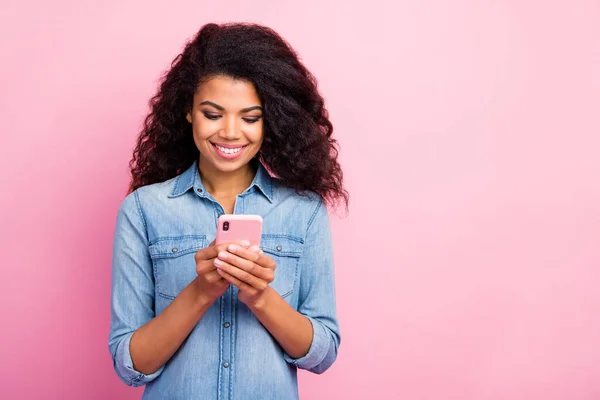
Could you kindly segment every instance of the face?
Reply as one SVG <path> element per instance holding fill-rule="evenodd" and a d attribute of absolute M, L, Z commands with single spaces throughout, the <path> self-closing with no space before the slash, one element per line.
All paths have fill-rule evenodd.
<path fill-rule="evenodd" d="M 233 172 L 247 167 L 249 162 L 259 152 L 263 139 L 263 109 L 257 93 L 253 85 L 247 81 L 219 76 L 202 83 L 194 95 L 192 110 L 187 114 L 186 119 L 192 124 L 194 141 L 200 152 L 200 168 L 204 170 L 215 170 L 221 172 Z"/>

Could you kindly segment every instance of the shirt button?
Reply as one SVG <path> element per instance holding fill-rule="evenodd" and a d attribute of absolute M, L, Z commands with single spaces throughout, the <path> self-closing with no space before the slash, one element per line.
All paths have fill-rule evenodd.
<path fill-rule="evenodd" d="M 228 362 L 224 362 L 223 366 L 224 368 L 228 368 L 229 367 L 229 363 Z"/>
<path fill-rule="evenodd" d="M 196 189 L 198 193 L 202 193 L 203 190 L 200 188 L 198 188 Z"/>
<path fill-rule="evenodd" d="M 224 327 L 227 328 L 231 327 L 230 326 L 230 324 L 231 323 L 228 322 L 224 323 Z"/>
<path fill-rule="evenodd" d="M 172 248 L 172 252 L 174 253 L 178 252 L 178 248 Z"/>
<path fill-rule="evenodd" d="M 276 247 L 277 251 L 281 251 L 282 250 L 282 246 L 278 246 Z"/>

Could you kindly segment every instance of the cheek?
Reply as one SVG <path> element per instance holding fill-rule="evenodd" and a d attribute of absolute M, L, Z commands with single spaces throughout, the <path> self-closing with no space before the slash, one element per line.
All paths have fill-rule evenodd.
<path fill-rule="evenodd" d="M 194 121 L 193 128 L 193 134 L 195 140 L 201 139 L 205 139 L 213 135 L 214 131 L 215 131 L 215 127 L 211 126 L 211 124 L 201 120 L 198 118 Z"/>
<path fill-rule="evenodd" d="M 257 126 L 253 126 L 252 130 L 250 131 L 248 136 L 252 141 L 253 142 L 257 143 L 261 143 L 263 139 L 264 135 L 264 128 L 262 122 L 254 124 Z"/>

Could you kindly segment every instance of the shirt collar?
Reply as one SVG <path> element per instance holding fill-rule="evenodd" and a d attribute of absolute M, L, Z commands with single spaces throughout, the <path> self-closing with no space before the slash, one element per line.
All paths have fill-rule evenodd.
<path fill-rule="evenodd" d="M 177 197 L 192 189 L 203 197 L 209 196 L 202 182 L 198 168 L 198 163 L 196 160 L 190 167 L 176 178 L 172 191 L 169 197 Z M 247 193 L 255 187 L 272 203 L 273 201 L 273 179 L 263 165 L 258 161 L 258 167 L 254 178 L 250 186 L 242 193 Z"/>

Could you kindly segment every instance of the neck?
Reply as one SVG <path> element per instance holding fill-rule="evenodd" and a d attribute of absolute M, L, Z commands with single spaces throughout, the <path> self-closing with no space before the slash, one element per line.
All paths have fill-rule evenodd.
<path fill-rule="evenodd" d="M 235 196 L 241 193 L 251 185 L 257 170 L 257 166 L 252 162 L 237 170 L 232 172 L 226 172 L 220 171 L 213 167 L 204 163 L 202 157 L 200 157 L 199 167 L 199 171 L 202 182 L 206 189 L 213 197 L 230 196 Z"/>

